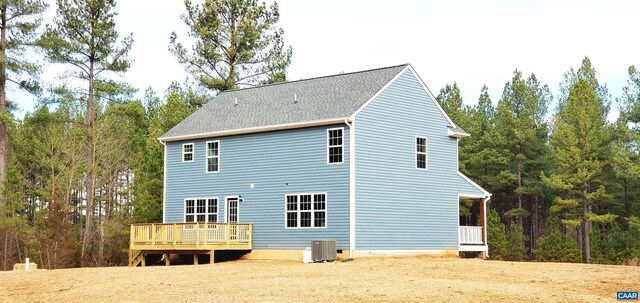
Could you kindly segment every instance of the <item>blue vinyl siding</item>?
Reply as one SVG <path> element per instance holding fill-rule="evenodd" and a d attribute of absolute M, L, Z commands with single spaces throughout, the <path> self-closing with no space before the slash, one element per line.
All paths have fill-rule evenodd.
<path fill-rule="evenodd" d="M 225 196 L 243 196 L 244 202 L 240 204 L 239 223 L 253 223 L 253 248 L 258 249 L 293 249 L 309 247 L 312 240 L 325 239 L 336 239 L 339 249 L 349 249 L 349 128 L 345 125 L 332 125 L 332 126 L 297 129 L 186 141 L 167 142 L 167 173 L 165 211 L 165 222 L 184 222 L 184 199 L 194 197 L 219 197 L 219 222 L 225 222 Z M 327 193 L 327 227 L 315 229 L 285 229 L 285 195 L 297 193 Z M 327 165 L 327 128 L 344 127 L 344 163 Z M 215 173 L 205 173 L 205 141 L 220 140 L 220 171 Z M 194 162 L 184 164 L 181 160 L 182 143 L 195 142 Z M 249 187 L 253 182 L 254 188 Z"/>
<path fill-rule="evenodd" d="M 470 185 L 457 175 L 457 140 L 447 136 L 447 121 L 410 70 L 406 70 L 355 117 L 356 171 L 356 250 L 458 250 L 458 193 L 481 195 L 478 190 L 469 193 Z M 415 152 L 416 136 L 427 137 L 428 170 L 416 169 L 416 157 Z"/>
<path fill-rule="evenodd" d="M 484 194 L 472 184 L 460 176 L 456 176 L 458 177 L 457 189 L 459 194 L 464 195 L 480 196 L 484 196 Z"/>

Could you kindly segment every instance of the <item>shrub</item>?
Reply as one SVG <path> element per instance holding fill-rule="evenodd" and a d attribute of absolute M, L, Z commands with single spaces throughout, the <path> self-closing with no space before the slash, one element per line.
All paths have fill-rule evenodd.
<path fill-rule="evenodd" d="M 638 253 L 638 233 L 634 231 L 633 226 L 629 226 L 629 231 L 622 230 L 619 224 L 615 221 L 610 223 L 598 224 L 593 227 L 591 234 L 591 253 L 592 255 L 591 262 L 605 264 L 625 264 L 636 257 Z"/>
<path fill-rule="evenodd" d="M 518 224 L 511 224 L 508 231 L 508 251 L 507 258 L 508 260 L 519 261 L 523 260 L 526 256 L 526 248 L 525 244 L 526 240 L 526 236 L 524 234 L 523 227 Z"/>
<path fill-rule="evenodd" d="M 505 227 L 500 218 L 499 214 L 493 209 L 488 209 L 487 216 L 487 234 L 489 250 L 489 255 L 491 259 L 500 260 L 505 260 L 508 256 L 508 245 L 507 236 L 505 231 Z"/>
<path fill-rule="evenodd" d="M 574 237 L 569 236 L 563 233 L 561 229 L 561 225 L 557 217 L 549 217 L 547 225 L 547 233 L 537 240 L 538 249 L 534 249 L 534 253 L 538 261 L 549 262 L 579 262 L 582 260 L 581 251 Z"/>

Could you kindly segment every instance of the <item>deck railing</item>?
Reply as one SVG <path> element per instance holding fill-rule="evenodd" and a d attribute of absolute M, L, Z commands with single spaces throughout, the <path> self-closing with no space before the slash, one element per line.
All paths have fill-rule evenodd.
<path fill-rule="evenodd" d="M 202 223 L 153 223 L 149 224 L 131 224 L 130 249 L 135 250 L 163 250 L 174 249 L 178 250 L 183 249 L 203 250 L 212 249 L 251 249 L 252 243 L 252 224 Z"/>
<path fill-rule="evenodd" d="M 462 244 L 480 244 L 480 245 L 484 244 L 482 231 L 483 227 L 481 226 L 459 226 L 459 243 Z"/>

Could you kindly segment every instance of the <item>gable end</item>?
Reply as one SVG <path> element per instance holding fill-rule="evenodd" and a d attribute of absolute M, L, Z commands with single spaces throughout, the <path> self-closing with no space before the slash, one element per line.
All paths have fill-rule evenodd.
<path fill-rule="evenodd" d="M 437 101 L 435 97 L 410 64 L 406 64 L 408 65 L 402 70 L 384 86 L 377 92 L 355 112 L 350 116 L 349 120 L 354 120 L 356 115 L 359 113 L 374 100 L 378 97 L 377 96 L 385 90 L 402 75 L 408 70 L 412 73 L 413 77 L 416 79 L 423 89 L 428 95 L 432 101 L 449 124 L 450 125 L 446 125 L 451 129 L 458 129 L 461 131 L 453 133 L 460 137 L 465 137 L 469 135 L 460 129 L 451 119 L 446 113 Z"/>

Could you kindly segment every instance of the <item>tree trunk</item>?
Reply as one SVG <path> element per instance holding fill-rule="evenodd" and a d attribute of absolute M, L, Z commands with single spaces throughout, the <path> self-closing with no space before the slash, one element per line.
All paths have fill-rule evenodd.
<path fill-rule="evenodd" d="M 99 254 L 99 260 L 100 264 L 97 266 L 103 266 L 106 264 L 105 260 L 106 260 L 104 252 L 104 247 L 105 243 L 104 242 L 104 222 L 100 222 L 100 228 L 99 226 L 100 235 Z"/>
<path fill-rule="evenodd" d="M 583 228 L 581 227 L 573 227 L 571 228 L 575 230 L 576 235 L 575 237 L 582 253 L 584 259 L 584 248 L 583 250 L 584 244 L 583 246 L 584 241 L 583 232 Z"/>
<path fill-rule="evenodd" d="M 5 225 L 5 228 L 4 246 L 3 255 L 3 271 L 6 271 L 7 269 L 8 248 L 8 240 L 9 236 L 8 229 Z"/>
<path fill-rule="evenodd" d="M 522 177 L 521 166 L 520 161 L 516 159 L 517 181 L 517 190 L 519 190 L 522 186 Z M 518 207 L 519 209 L 523 209 L 523 201 L 521 193 L 517 193 Z M 523 218 L 522 216 L 518 216 L 517 218 L 518 226 L 523 227 Z M 524 232 L 524 228 L 523 228 L 523 232 Z"/>
<path fill-rule="evenodd" d="M 6 81 L 6 67 L 7 63 L 6 48 L 7 43 L 6 43 L 7 5 L 5 1 L 2 7 L 0 7 L 0 56 L 0 115 L 8 111 L 5 91 Z M 5 214 L 5 207 L 7 202 L 4 196 L 4 189 L 7 172 L 7 124 L 0 116 L 0 213 L 4 218 Z"/>
<path fill-rule="evenodd" d="M 628 197 L 628 183 L 627 179 L 624 179 L 623 182 L 624 192 L 624 196 L 625 216 L 631 216 L 631 204 Z"/>
<path fill-rule="evenodd" d="M 583 235 L 584 239 L 583 243 L 584 259 L 585 264 L 590 262 L 590 239 L 591 223 L 588 218 L 588 215 L 590 211 L 590 207 L 586 202 L 583 208 L 584 211 L 583 216 L 584 214 L 583 220 Z"/>
<path fill-rule="evenodd" d="M 87 198 L 85 231 L 82 243 L 81 256 L 81 265 L 84 267 L 89 265 L 91 260 L 89 251 L 89 246 L 92 240 L 93 230 L 92 220 L 93 210 L 95 177 L 94 156 L 95 151 L 94 144 L 94 77 L 94 70 L 93 61 L 90 62 L 89 77 L 89 88 L 87 100 L 86 127 L 87 125 L 87 148 L 86 161 L 88 170 L 85 182 Z"/>
<path fill-rule="evenodd" d="M 538 208 L 539 198 L 537 193 L 535 193 L 533 198 L 533 202 L 531 206 L 532 209 L 531 228 L 530 250 L 537 248 L 537 240 L 539 236 L 539 231 L 540 227 L 539 220 L 539 206 Z"/>
<path fill-rule="evenodd" d="M 18 260 L 21 261 L 22 259 L 22 255 L 20 247 L 20 242 L 18 236 L 18 232 L 19 231 L 15 230 L 14 233 L 15 238 L 16 250 L 18 254 Z"/>

